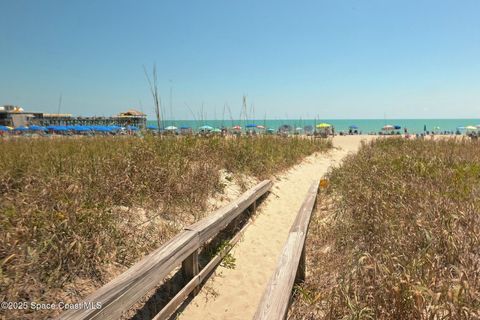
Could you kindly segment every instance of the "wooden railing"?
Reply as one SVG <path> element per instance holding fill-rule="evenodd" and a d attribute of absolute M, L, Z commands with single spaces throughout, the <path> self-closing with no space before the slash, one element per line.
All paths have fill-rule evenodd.
<path fill-rule="evenodd" d="M 305 241 L 312 212 L 314 208 L 318 191 L 319 181 L 317 180 L 312 184 L 295 220 L 290 230 L 290 232 L 279 259 L 276 270 L 268 284 L 254 318 L 256 320 L 273 320 L 286 319 L 290 303 L 291 295 L 294 283 L 303 281 L 305 276 Z"/>
<path fill-rule="evenodd" d="M 177 267 L 182 264 L 184 274 L 191 279 L 187 284 L 160 312 L 154 319 L 164 319 L 170 316 L 189 294 L 197 289 L 206 277 L 222 259 L 228 251 L 230 246 L 228 246 L 214 258 L 200 271 L 198 261 L 198 251 L 206 242 L 214 237 L 242 213 L 249 208 L 255 210 L 257 200 L 271 189 L 273 183 L 269 180 L 265 180 L 243 194 L 239 198 L 228 205 L 216 211 L 204 219 L 186 228 L 179 234 L 130 268 L 125 272 L 86 298 L 82 303 L 102 304 L 100 309 L 84 308 L 76 310 L 69 310 L 61 315 L 59 319 L 117 319 L 136 302 L 161 283 L 161 281 Z M 229 241 L 231 245 L 237 242 L 240 237 L 241 232 Z"/>

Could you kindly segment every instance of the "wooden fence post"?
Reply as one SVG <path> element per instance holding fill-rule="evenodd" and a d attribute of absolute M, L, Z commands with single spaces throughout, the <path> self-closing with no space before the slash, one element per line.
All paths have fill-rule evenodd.
<path fill-rule="evenodd" d="M 189 281 L 199 273 L 199 271 L 198 248 L 189 256 L 182 262 L 182 271 L 185 278 Z M 199 287 L 195 287 L 193 290 L 193 295 L 197 295 L 199 291 Z"/>
<path fill-rule="evenodd" d="M 251 206 L 250 215 L 254 215 L 256 213 L 257 205 L 257 200 L 255 200 L 252 204 Z"/>
<path fill-rule="evenodd" d="M 296 285 L 297 284 L 302 283 L 305 279 L 306 265 L 305 244 L 304 246 L 300 257 L 299 264 L 295 280 Z"/>

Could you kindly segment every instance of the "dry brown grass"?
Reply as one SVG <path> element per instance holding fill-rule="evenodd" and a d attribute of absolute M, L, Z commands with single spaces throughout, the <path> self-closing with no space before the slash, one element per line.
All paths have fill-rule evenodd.
<path fill-rule="evenodd" d="M 0 301 L 31 301 L 49 303 L 61 300 L 75 301 L 94 286 L 99 286 L 171 237 L 181 226 L 199 218 L 209 197 L 223 190 L 218 176 L 220 169 L 226 169 L 235 174 L 246 174 L 261 178 L 265 178 L 294 164 L 313 152 L 326 150 L 330 145 L 324 142 L 304 139 L 280 139 L 273 137 L 242 138 L 238 139 L 204 138 L 160 139 L 153 137 L 138 138 L 130 137 L 99 137 L 78 139 L 18 139 L 0 142 Z M 0 316 L 11 318 L 45 318 L 50 312 L 25 313 L 0 310 Z M 86 291 L 82 292 L 74 285 L 87 281 Z"/>
<path fill-rule="evenodd" d="M 319 210 L 312 223 L 308 239 L 308 273 L 306 282 L 298 288 L 296 298 L 291 311 L 290 319 L 480 319 L 480 313 L 480 143 L 468 141 L 407 141 L 399 139 L 382 139 L 363 147 L 357 155 L 348 157 L 343 165 L 330 174 L 330 188 L 319 197 Z"/>

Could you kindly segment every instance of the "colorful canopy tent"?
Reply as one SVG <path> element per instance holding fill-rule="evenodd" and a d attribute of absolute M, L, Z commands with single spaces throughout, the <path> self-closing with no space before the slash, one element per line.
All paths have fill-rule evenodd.
<path fill-rule="evenodd" d="M 316 128 L 327 128 L 331 127 L 331 125 L 327 123 L 321 123 L 317 125 L 316 124 Z"/>

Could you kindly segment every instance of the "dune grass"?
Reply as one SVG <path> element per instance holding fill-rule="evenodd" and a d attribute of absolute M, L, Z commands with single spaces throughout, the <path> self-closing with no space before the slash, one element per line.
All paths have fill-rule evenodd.
<path fill-rule="evenodd" d="M 296 298 L 291 310 L 291 319 L 480 319 L 480 143 L 468 141 L 408 141 L 400 139 L 381 139 L 362 147 L 358 154 L 348 157 L 341 167 L 330 173 L 330 186 L 320 194 L 318 211 L 312 222 L 308 238 L 307 267 L 309 271 L 306 282 L 298 287 Z"/>
<path fill-rule="evenodd" d="M 149 136 L 142 139 L 134 137 L 106 137 L 71 139 L 15 139 L 0 141 L 0 300 L 48 302 L 56 301 L 70 283 L 79 279 L 95 280 L 100 284 L 109 279 L 108 267 L 123 270 L 173 236 L 181 226 L 199 218 L 209 196 L 222 191 L 219 170 L 225 169 L 235 174 L 244 174 L 263 179 L 299 162 L 302 158 L 314 152 L 326 150 L 331 146 L 329 142 L 305 139 L 268 137 L 230 139 L 189 137 L 177 139 L 162 139 Z M 77 298 L 78 292 L 67 294 L 72 299 Z M 45 317 L 45 313 L 34 313 L 37 318 Z"/>

